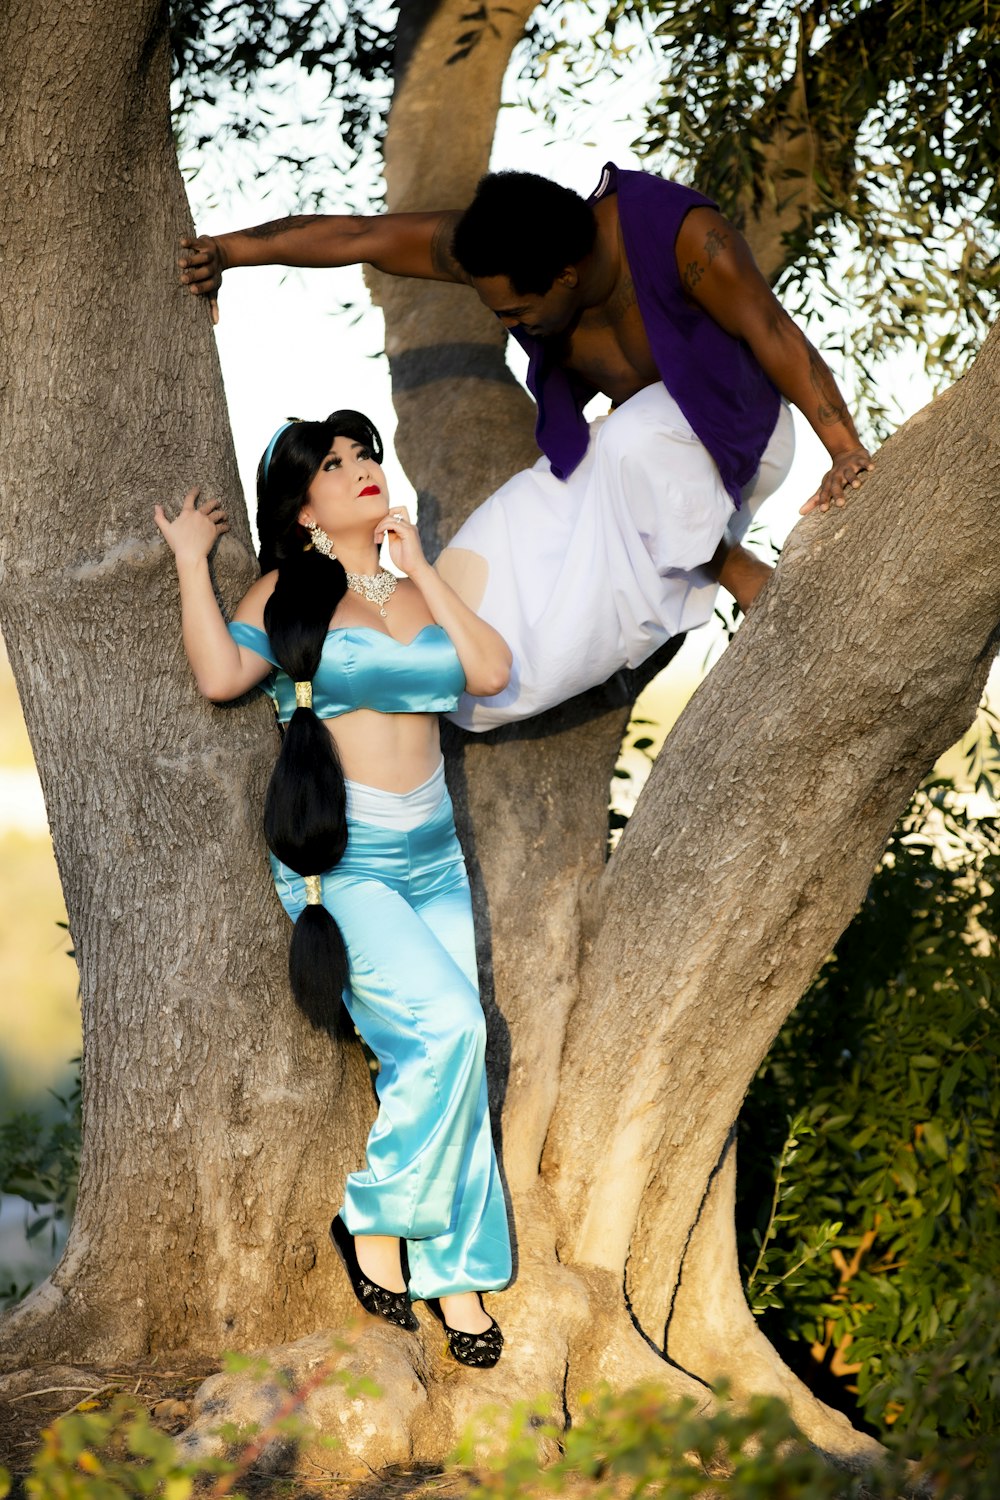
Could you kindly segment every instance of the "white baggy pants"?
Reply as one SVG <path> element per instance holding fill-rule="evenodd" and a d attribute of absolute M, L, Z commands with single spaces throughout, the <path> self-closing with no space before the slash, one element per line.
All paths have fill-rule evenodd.
<path fill-rule="evenodd" d="M 716 465 L 661 382 L 640 391 L 614 411 L 591 424 L 591 441 L 585 458 L 566 482 L 555 477 L 544 457 L 531 469 L 518 473 L 473 513 L 448 545 L 481 555 L 488 564 L 488 579 L 477 612 L 506 639 L 514 658 L 510 683 L 501 693 L 485 699 L 465 695 L 451 718 L 464 728 L 481 731 L 538 713 L 603 682 L 625 666 L 636 667 L 669 638 L 707 623 L 714 611 L 718 586 L 705 569 L 724 537 L 740 541 L 760 505 L 785 479 L 795 447 L 791 410 L 782 402 L 776 427 L 754 480 L 746 488 L 738 512 L 724 487 Z"/>

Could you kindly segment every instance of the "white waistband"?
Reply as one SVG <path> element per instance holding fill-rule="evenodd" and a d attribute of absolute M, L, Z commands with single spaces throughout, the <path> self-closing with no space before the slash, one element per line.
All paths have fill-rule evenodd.
<path fill-rule="evenodd" d="M 443 758 L 434 773 L 422 784 L 406 793 L 397 793 L 345 779 L 348 821 L 356 821 L 402 831 L 409 831 L 428 821 L 438 809 L 447 794 Z"/>

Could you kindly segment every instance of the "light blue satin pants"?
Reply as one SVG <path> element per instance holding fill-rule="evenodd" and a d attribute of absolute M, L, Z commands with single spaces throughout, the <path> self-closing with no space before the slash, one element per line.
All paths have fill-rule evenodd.
<path fill-rule="evenodd" d="M 366 1146 L 367 1167 L 348 1176 L 342 1216 L 350 1233 L 397 1236 L 407 1241 L 411 1299 L 504 1288 L 511 1276 L 511 1252 L 505 1204 L 492 1142 L 484 1066 L 485 1022 L 479 997 L 470 893 L 464 860 L 455 832 L 451 802 L 447 792 L 429 820 L 408 831 L 350 820 L 346 853 L 336 868 L 322 876 L 322 900 L 341 928 L 350 962 L 350 987 L 344 997 L 355 1026 L 380 1064 L 375 1086 L 380 1107 Z M 272 857 L 276 886 L 287 913 L 295 921 L 305 904 L 304 880 Z"/>

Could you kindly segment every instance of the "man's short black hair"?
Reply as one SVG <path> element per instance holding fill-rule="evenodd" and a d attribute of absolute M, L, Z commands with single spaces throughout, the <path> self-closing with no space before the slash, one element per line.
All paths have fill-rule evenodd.
<path fill-rule="evenodd" d="M 470 277 L 506 276 L 519 294 L 545 294 L 561 271 L 582 261 L 592 249 L 596 236 L 596 220 L 590 204 L 573 190 L 533 173 L 507 171 L 484 175 L 478 186 L 474 200 L 458 222 L 453 239 L 453 254 Z"/>

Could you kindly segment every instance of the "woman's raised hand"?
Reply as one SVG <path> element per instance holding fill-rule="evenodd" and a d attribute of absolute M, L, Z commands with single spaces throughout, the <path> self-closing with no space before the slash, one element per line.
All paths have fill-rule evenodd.
<path fill-rule="evenodd" d="M 386 516 L 382 517 L 375 529 L 374 538 L 377 545 L 387 536 L 390 556 L 393 565 L 410 577 L 427 566 L 416 525 L 409 519 L 406 507 L 393 506 Z"/>
<path fill-rule="evenodd" d="M 155 524 L 174 554 L 179 566 L 184 562 L 199 560 L 208 556 L 219 536 L 229 530 L 227 518 L 218 499 L 209 499 L 200 509 L 197 503 L 201 488 L 195 486 L 186 493 L 180 512 L 171 522 L 167 517 L 161 505 L 154 507 Z"/>

